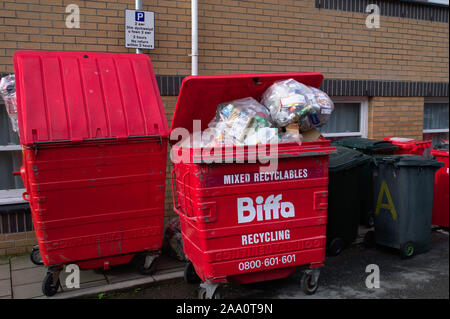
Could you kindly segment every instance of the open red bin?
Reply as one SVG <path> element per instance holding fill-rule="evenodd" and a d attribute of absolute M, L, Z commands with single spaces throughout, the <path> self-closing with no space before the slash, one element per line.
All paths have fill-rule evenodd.
<path fill-rule="evenodd" d="M 392 142 L 393 144 L 398 146 L 398 150 L 393 153 L 397 155 L 404 155 L 406 154 L 424 156 L 428 151 L 428 155 L 431 147 L 431 140 L 423 141 L 415 140 L 407 138 L 395 137 L 386 137 L 381 140 L 387 140 Z"/>
<path fill-rule="evenodd" d="M 129 262 L 134 258 L 141 273 L 151 273 L 154 269 L 153 260 L 159 253 L 162 243 L 168 130 L 162 103 L 150 60 L 146 55 L 67 52 L 19 51 L 14 54 L 18 108 L 18 119 L 21 144 L 23 148 L 23 165 L 21 175 L 26 187 L 25 199 L 29 200 L 39 249 L 43 263 L 50 268 L 43 284 L 43 292 L 47 295 L 56 294 L 58 287 L 60 270 L 67 264 L 77 264 L 81 269 L 104 268 Z"/>
<path fill-rule="evenodd" d="M 435 186 L 433 207 L 433 211 L 432 224 L 444 227 L 449 227 L 449 145 L 448 141 L 444 141 L 443 143 L 437 146 L 432 150 L 431 149 L 431 154 L 439 161 L 444 163 L 445 165 L 436 172 L 435 177 Z"/>
<path fill-rule="evenodd" d="M 220 154 L 205 154 L 204 149 L 179 143 L 172 146 L 172 157 L 187 153 L 185 161 L 175 162 L 172 177 L 174 196 L 174 209 L 180 217 L 184 251 L 190 261 L 184 271 L 187 282 L 197 276 L 202 280 L 200 298 L 216 298 L 219 283 L 231 282 L 248 283 L 287 277 L 300 266 L 307 268 L 302 280 L 302 286 L 306 293 L 313 293 L 317 287 L 319 272 L 317 267 L 322 266 L 325 257 L 328 196 L 328 171 L 329 155 L 335 151 L 328 140 L 319 140 L 313 142 L 277 144 L 277 168 L 268 173 L 259 171 L 263 164 L 256 160 L 252 163 L 249 159 L 255 159 L 256 146 L 224 147 L 219 149 Z M 215 114 L 217 104 L 250 96 L 256 99 L 275 81 L 292 78 L 304 84 L 319 87 L 323 78 L 320 73 L 287 73 L 283 74 L 263 74 L 204 76 L 186 77 L 182 84 L 171 128 L 172 133 L 178 127 L 193 133 L 193 120 L 201 120 L 201 129 L 205 129 Z M 224 162 L 225 154 L 233 154 L 233 163 Z M 266 155 L 271 146 L 262 145 Z M 213 158 L 221 163 L 209 163 Z M 239 158 L 244 161 L 236 163 Z"/>

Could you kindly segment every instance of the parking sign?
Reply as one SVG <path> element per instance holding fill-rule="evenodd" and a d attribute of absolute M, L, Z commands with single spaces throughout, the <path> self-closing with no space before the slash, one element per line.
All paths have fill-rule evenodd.
<path fill-rule="evenodd" d="M 154 49 L 154 12 L 133 10 L 125 10 L 125 45 L 127 48 L 146 49 Z"/>

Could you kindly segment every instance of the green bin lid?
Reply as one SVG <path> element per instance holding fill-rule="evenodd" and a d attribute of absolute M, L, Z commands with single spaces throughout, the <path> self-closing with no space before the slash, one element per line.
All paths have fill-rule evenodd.
<path fill-rule="evenodd" d="M 335 141 L 334 140 L 331 144 L 335 146 L 343 146 L 363 151 L 375 152 L 380 151 L 393 151 L 398 149 L 398 146 L 394 145 L 391 141 L 371 139 L 358 137 L 350 137 L 339 140 Z"/>
<path fill-rule="evenodd" d="M 438 168 L 444 166 L 444 163 L 438 161 L 434 159 L 429 158 L 425 158 L 421 156 L 415 155 L 377 155 L 373 157 L 375 164 L 382 163 L 387 164 L 391 164 L 397 167 L 400 166 L 406 166 L 425 167 L 425 166 Z"/>
<path fill-rule="evenodd" d="M 346 169 L 355 167 L 366 163 L 372 160 L 372 158 L 356 150 L 345 147 L 340 146 L 336 146 L 337 152 L 330 155 L 329 162 L 329 170 L 332 172 Z"/>

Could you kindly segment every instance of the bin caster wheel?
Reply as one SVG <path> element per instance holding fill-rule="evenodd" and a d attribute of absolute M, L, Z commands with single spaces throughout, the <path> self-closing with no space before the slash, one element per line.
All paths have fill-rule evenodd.
<path fill-rule="evenodd" d="M 369 212 L 366 218 L 366 227 L 368 228 L 370 228 L 374 227 L 375 223 L 375 216 L 373 212 L 370 213 Z"/>
<path fill-rule="evenodd" d="M 412 257 L 413 256 L 415 251 L 413 243 L 410 242 L 404 243 L 400 249 L 401 258 L 403 259 L 407 259 Z"/>
<path fill-rule="evenodd" d="M 219 288 L 219 284 L 217 283 L 212 283 L 204 282 L 200 284 L 200 287 L 198 291 L 198 295 L 199 299 L 220 299 L 222 298 L 218 288 Z"/>
<path fill-rule="evenodd" d="M 34 246 L 30 254 L 30 259 L 33 264 L 38 265 L 43 265 L 43 263 L 41 255 L 39 249 L 38 245 Z"/>
<path fill-rule="evenodd" d="M 195 284 L 200 282 L 200 279 L 196 272 L 192 262 L 188 261 L 185 266 L 184 271 L 184 279 L 186 283 L 191 284 Z"/>
<path fill-rule="evenodd" d="M 363 243 L 366 248 L 371 248 L 375 247 L 375 232 L 373 231 L 369 231 L 365 234 L 364 238 Z"/>
<path fill-rule="evenodd" d="M 157 256 L 156 255 L 152 255 L 140 254 L 135 257 L 135 262 L 138 272 L 143 275 L 152 275 L 156 270 L 156 263 L 153 261 L 155 260 Z"/>
<path fill-rule="evenodd" d="M 303 292 L 307 295 L 312 295 L 316 292 L 318 288 L 319 280 L 320 270 L 306 270 L 303 274 L 300 281 L 300 285 Z"/>
<path fill-rule="evenodd" d="M 328 254 L 331 256 L 336 256 L 340 254 L 344 248 L 345 246 L 345 242 L 340 238 L 334 238 L 331 242 L 328 248 Z"/>
<path fill-rule="evenodd" d="M 60 284 L 59 273 L 60 272 L 56 273 L 48 271 L 43 281 L 42 286 L 42 291 L 44 295 L 49 297 L 54 296 L 57 292 L 59 288 Z M 56 283 L 55 281 L 56 278 Z"/>
<path fill-rule="evenodd" d="M 200 288 L 198 294 L 198 298 L 203 300 L 208 299 L 221 299 L 221 295 L 219 291 L 217 290 L 208 298 L 206 289 L 204 288 Z"/>

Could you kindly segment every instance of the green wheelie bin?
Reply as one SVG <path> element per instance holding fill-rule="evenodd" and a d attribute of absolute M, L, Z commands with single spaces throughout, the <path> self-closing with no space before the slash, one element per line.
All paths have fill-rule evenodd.
<path fill-rule="evenodd" d="M 358 200 L 366 195 L 365 190 L 360 184 L 360 177 L 370 164 L 372 158 L 360 152 L 345 147 L 337 146 L 337 152 L 331 155 L 330 154 L 329 167 L 328 206 L 327 229 L 327 251 L 328 255 L 335 256 L 339 254 L 342 250 L 356 239 L 360 217 L 361 206 Z"/>
<path fill-rule="evenodd" d="M 372 139 L 357 137 L 350 137 L 334 141 L 330 144 L 334 146 L 342 146 L 359 151 L 369 156 L 372 156 L 380 154 L 384 154 L 388 155 L 394 153 L 394 151 L 398 150 L 398 146 L 395 145 L 390 141 Z M 361 172 L 359 180 L 361 189 L 366 190 L 361 195 L 359 200 L 360 208 L 360 224 L 364 225 L 369 228 L 374 226 L 374 214 L 372 197 L 373 197 L 372 166 L 372 162 L 366 162 Z"/>
<path fill-rule="evenodd" d="M 416 254 L 428 251 L 430 244 L 430 238 L 433 203 L 435 172 L 444 164 L 434 159 L 428 159 L 415 155 L 391 155 L 387 156 L 375 156 L 373 172 L 375 220 L 375 232 L 370 231 L 366 234 L 365 244 L 373 242 L 377 244 L 398 249 L 402 258 L 408 258 Z"/>

